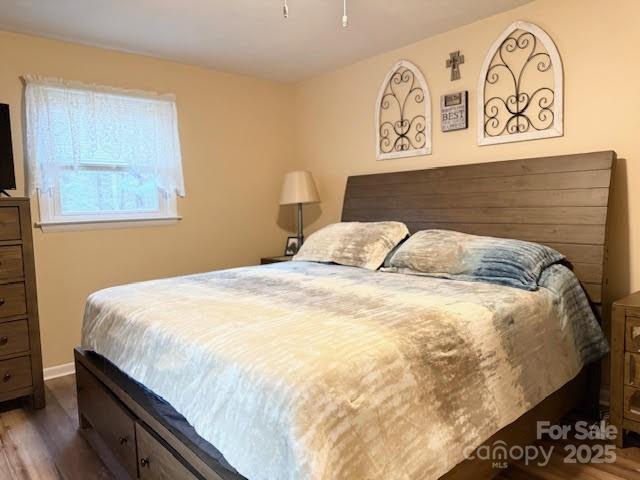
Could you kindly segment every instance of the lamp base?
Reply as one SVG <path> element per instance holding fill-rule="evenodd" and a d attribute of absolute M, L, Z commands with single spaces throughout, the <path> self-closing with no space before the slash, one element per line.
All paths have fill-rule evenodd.
<path fill-rule="evenodd" d="M 303 218 L 302 203 L 298 203 L 297 206 L 297 235 L 299 248 L 303 243 L 304 242 L 303 227 Z"/>

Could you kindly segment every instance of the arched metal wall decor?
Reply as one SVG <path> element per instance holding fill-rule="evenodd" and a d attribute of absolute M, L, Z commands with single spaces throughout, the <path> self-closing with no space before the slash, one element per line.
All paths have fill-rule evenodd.
<path fill-rule="evenodd" d="M 376 152 L 378 160 L 431 154 L 431 98 L 427 83 L 421 71 L 412 63 L 406 60 L 401 60 L 392 67 L 381 86 L 377 99 L 375 116 L 376 138 Z"/>
<path fill-rule="evenodd" d="M 478 145 L 484 145 L 563 136 L 563 69 L 560 56 L 552 39 L 538 26 L 524 22 L 515 22 L 507 28 L 491 47 L 483 63 L 478 85 Z"/>

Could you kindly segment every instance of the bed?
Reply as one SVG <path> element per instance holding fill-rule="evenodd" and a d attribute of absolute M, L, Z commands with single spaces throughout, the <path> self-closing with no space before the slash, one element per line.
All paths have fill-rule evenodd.
<path fill-rule="evenodd" d="M 527 292 L 507 287 L 392 274 L 332 265 L 296 262 L 231 270 L 127 286 L 100 292 L 88 303 L 82 348 L 76 349 L 80 426 L 98 433 L 97 448 L 115 457 L 125 476 L 145 478 L 208 478 L 221 479 L 260 478 L 325 478 L 328 471 L 339 472 L 332 478 L 488 478 L 498 472 L 488 461 L 464 460 L 460 452 L 491 441 L 524 442 L 532 439 L 537 419 L 555 421 L 597 390 L 597 368 L 583 369 L 562 345 L 572 339 L 550 313 L 556 299 L 547 291 Z M 607 211 L 615 153 L 596 153 L 451 167 L 428 170 L 349 177 L 347 184 L 342 219 L 346 221 L 404 221 L 412 231 L 435 228 L 533 241 L 550 245 L 568 258 L 596 310 L 606 297 L 605 276 Z M 522 340 L 538 337 L 533 352 Z M 432 418 L 425 414 L 424 404 L 433 405 Z M 350 428 L 337 420 L 348 417 Z M 428 386 L 419 379 L 435 379 Z"/>

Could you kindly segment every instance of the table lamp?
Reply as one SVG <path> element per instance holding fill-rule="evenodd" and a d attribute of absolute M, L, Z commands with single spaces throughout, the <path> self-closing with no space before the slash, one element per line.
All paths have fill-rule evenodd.
<path fill-rule="evenodd" d="M 301 246 L 304 240 L 303 231 L 303 221 L 302 204 L 318 203 L 320 200 L 318 192 L 311 173 L 307 171 L 293 171 L 285 175 L 280 198 L 280 205 L 288 205 L 297 204 L 297 231 L 298 245 Z"/>

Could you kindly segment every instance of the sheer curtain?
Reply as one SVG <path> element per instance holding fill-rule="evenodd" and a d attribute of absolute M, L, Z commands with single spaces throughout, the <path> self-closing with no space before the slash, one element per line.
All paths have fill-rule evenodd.
<path fill-rule="evenodd" d="M 25 88 L 27 151 L 27 185 L 29 194 L 48 192 L 57 187 L 61 171 L 75 170 L 83 167 L 106 168 L 125 168 L 129 172 L 149 179 L 154 182 L 158 189 L 168 195 L 185 195 L 175 98 L 171 95 L 161 95 L 145 92 L 124 90 L 32 76 L 24 76 Z"/>

